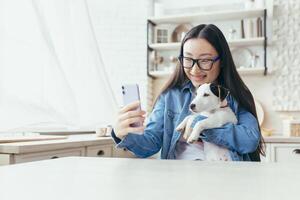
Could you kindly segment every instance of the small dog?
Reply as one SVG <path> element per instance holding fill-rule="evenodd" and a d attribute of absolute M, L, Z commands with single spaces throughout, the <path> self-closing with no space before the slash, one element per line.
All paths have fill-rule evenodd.
<path fill-rule="evenodd" d="M 188 143 L 192 143 L 198 141 L 200 133 L 204 130 L 207 129 L 217 128 L 222 126 L 227 123 L 237 124 L 237 119 L 235 115 L 231 109 L 227 104 L 226 98 L 230 91 L 226 89 L 219 85 L 212 83 L 209 84 L 205 83 L 199 87 L 196 91 L 196 97 L 192 101 L 190 105 L 190 109 L 193 114 L 188 116 L 177 126 L 176 130 L 182 133 L 184 133 L 183 138 L 187 140 Z M 204 148 L 205 160 L 214 161 L 226 161 L 231 160 L 228 150 L 214 144 L 203 141 Z M 206 116 L 207 118 L 197 122 L 196 123 L 193 129 L 191 126 L 193 121 L 199 115 Z"/>

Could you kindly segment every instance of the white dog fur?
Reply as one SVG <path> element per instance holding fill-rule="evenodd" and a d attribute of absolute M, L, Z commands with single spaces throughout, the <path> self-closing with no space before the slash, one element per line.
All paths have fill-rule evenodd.
<path fill-rule="evenodd" d="M 192 112 L 192 114 L 188 116 L 177 126 L 176 130 L 184 134 L 182 138 L 187 139 L 187 143 L 192 143 L 198 140 L 200 134 L 203 130 L 221 127 L 226 123 L 230 123 L 237 124 L 237 119 L 235 115 L 231 109 L 227 104 L 226 98 L 229 93 L 229 91 L 222 87 L 213 83 L 209 84 L 205 83 L 200 86 L 196 91 L 196 97 L 192 101 L 190 105 L 190 109 Z M 221 147 L 203 140 L 205 160 L 212 161 L 227 161 L 231 160 L 231 158 L 228 149 Z M 194 128 L 190 128 L 193 121 L 198 115 L 206 116 L 207 118 L 203 120 L 199 121 L 195 124 Z"/>

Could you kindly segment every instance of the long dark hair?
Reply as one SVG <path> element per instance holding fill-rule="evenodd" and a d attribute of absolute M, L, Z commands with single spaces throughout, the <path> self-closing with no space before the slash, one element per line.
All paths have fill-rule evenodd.
<path fill-rule="evenodd" d="M 220 57 L 220 73 L 217 79 L 217 83 L 229 89 L 231 95 L 237 102 L 239 106 L 245 109 L 253 115 L 257 120 L 257 115 L 253 96 L 248 88 L 242 80 L 237 71 L 230 51 L 229 46 L 223 34 L 220 29 L 216 26 L 212 24 L 202 24 L 192 28 L 185 36 L 182 40 L 180 50 L 180 56 L 183 56 L 183 47 L 186 41 L 193 38 L 201 38 L 205 39 L 215 48 L 218 53 Z M 178 61 L 175 71 L 171 76 L 165 85 L 162 89 L 161 93 L 162 93 L 169 89 L 176 87 L 181 87 L 189 80 L 185 73 L 183 68 Z M 256 151 L 249 154 L 252 161 L 260 161 L 260 157 L 259 154 L 265 155 L 264 148 L 264 142 L 262 136 L 258 147 Z"/>

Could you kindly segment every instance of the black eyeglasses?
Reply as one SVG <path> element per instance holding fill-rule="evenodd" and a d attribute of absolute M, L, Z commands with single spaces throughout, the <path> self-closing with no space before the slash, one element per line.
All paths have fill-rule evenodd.
<path fill-rule="evenodd" d="M 216 56 L 215 58 L 208 59 L 210 58 L 200 59 L 195 59 L 187 57 L 181 56 L 178 57 L 178 58 L 182 66 L 187 69 L 191 69 L 194 65 L 196 62 L 200 70 L 208 71 L 212 69 L 213 64 L 220 59 L 220 56 Z"/>

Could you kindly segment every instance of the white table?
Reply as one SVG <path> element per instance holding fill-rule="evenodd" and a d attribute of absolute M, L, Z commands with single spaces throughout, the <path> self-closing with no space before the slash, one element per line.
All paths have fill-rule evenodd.
<path fill-rule="evenodd" d="M 300 199 L 300 165 L 296 164 L 264 163 L 210 163 L 198 161 L 161 160 L 141 159 L 110 158 L 69 157 L 52 160 L 48 160 L 0 167 L 0 200 L 109 200 L 113 199 L 162 200 L 179 200 L 183 199 L 190 200 L 203 200 L 210 199 L 214 200 L 223 199 L 252 199 L 257 200 L 296 199 Z"/>

